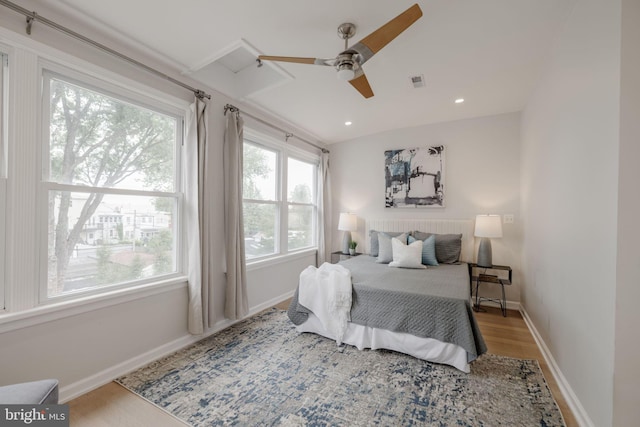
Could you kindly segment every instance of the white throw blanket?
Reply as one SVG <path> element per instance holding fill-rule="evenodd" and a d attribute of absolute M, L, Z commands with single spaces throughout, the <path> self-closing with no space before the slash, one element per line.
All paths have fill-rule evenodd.
<path fill-rule="evenodd" d="M 352 293 L 351 274 L 349 270 L 342 266 L 337 264 L 324 263 L 318 268 L 311 266 L 307 267 L 300 275 L 298 297 L 299 303 L 313 312 L 320 320 L 324 328 L 334 336 L 337 344 L 341 344 L 348 325 L 352 301 Z"/>

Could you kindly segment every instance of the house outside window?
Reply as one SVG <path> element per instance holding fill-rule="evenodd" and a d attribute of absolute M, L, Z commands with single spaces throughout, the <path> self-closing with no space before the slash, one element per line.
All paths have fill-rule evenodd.
<path fill-rule="evenodd" d="M 141 100 L 133 93 L 102 86 L 100 81 L 74 73 L 43 70 L 43 118 L 44 130 L 42 200 L 47 215 L 42 221 L 47 233 L 45 278 L 41 292 L 41 300 L 56 298 L 138 284 L 178 274 L 180 270 L 180 211 L 179 152 L 182 142 L 182 117 L 156 102 Z M 172 219 L 142 245 L 134 216 L 141 211 L 148 217 L 167 216 Z M 122 216 L 129 219 L 123 223 Z"/>
<path fill-rule="evenodd" d="M 295 151 L 269 138 L 245 129 L 245 136 L 243 146 L 243 212 L 245 240 L 245 254 L 248 263 L 255 261 L 316 247 L 317 214 L 316 197 L 316 183 L 317 157 L 301 152 Z"/>

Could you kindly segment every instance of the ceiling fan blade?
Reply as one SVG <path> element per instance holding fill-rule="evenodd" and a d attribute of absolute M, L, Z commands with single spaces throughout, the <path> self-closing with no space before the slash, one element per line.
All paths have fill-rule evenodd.
<path fill-rule="evenodd" d="M 356 76 L 348 82 L 365 98 L 369 98 L 374 96 L 373 92 L 365 75 L 361 68 L 356 71 Z"/>
<path fill-rule="evenodd" d="M 257 57 L 261 60 L 275 61 L 286 62 L 298 63 L 319 65 L 332 66 L 331 62 L 333 59 L 308 58 L 304 57 L 294 57 L 276 56 L 272 56 L 260 55 Z"/>
<path fill-rule="evenodd" d="M 351 48 L 359 53 L 362 57 L 361 65 L 365 62 L 420 18 L 423 14 L 418 4 L 415 4 L 408 9 L 382 26 L 372 33 L 362 39 Z"/>

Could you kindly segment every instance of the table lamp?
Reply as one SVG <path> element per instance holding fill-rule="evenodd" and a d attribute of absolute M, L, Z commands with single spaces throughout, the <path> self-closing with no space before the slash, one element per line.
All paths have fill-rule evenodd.
<path fill-rule="evenodd" d="M 344 231 L 342 247 L 342 254 L 349 254 L 349 247 L 351 240 L 351 231 L 357 231 L 357 216 L 352 213 L 340 213 L 339 221 L 338 226 L 338 230 Z"/>
<path fill-rule="evenodd" d="M 477 215 L 476 218 L 474 236 L 482 238 L 478 249 L 477 264 L 478 266 L 488 268 L 492 267 L 492 257 L 491 238 L 502 238 L 501 215 Z"/>

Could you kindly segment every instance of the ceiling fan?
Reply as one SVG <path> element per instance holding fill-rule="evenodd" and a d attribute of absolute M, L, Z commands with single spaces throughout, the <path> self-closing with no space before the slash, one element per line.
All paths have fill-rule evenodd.
<path fill-rule="evenodd" d="M 352 46 L 348 48 L 348 40 L 355 35 L 355 25 L 351 23 L 341 24 L 338 28 L 338 35 L 345 40 L 345 50 L 338 54 L 336 58 L 327 59 L 300 57 L 268 56 L 260 55 L 259 60 L 279 61 L 327 66 L 332 66 L 336 68 L 338 78 L 347 81 L 366 98 L 372 97 L 373 93 L 362 67 L 369 59 L 421 17 L 422 12 L 418 4 L 415 4 L 408 9 L 379 28 Z"/>

